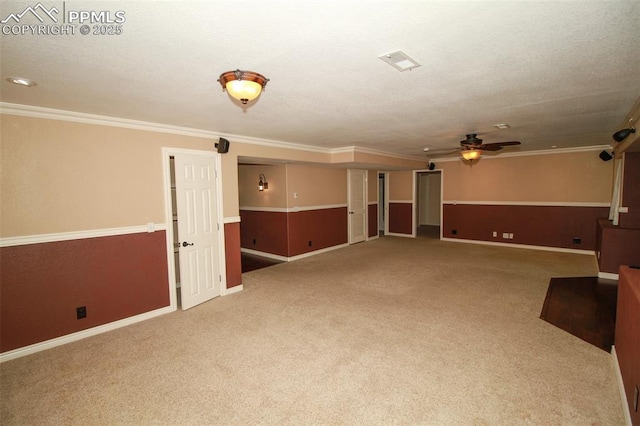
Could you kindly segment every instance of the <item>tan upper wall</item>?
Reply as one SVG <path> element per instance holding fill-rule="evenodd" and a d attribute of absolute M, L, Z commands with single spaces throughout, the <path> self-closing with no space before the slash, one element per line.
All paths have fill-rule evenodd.
<path fill-rule="evenodd" d="M 239 200 L 241 208 L 253 207 L 286 209 L 287 186 L 286 181 L 287 174 L 285 165 L 238 165 L 238 172 Z M 268 189 L 263 191 L 258 191 L 258 183 L 260 178 L 260 174 L 264 174 L 268 185 Z"/>
<path fill-rule="evenodd" d="M 149 222 L 164 223 L 164 189 L 161 147 L 172 147 L 205 150 L 212 150 L 211 139 L 46 119 L 0 114 L 0 159 L 1 168 L 0 215 L 0 236 L 5 237 L 45 234 L 143 225 Z"/>
<path fill-rule="evenodd" d="M 598 157 L 599 151 L 582 151 L 577 152 L 537 155 L 482 158 L 471 166 L 462 161 L 436 162 L 438 169 L 443 170 L 443 201 L 477 201 L 587 203 L 610 203 L 613 174 L 613 161 L 605 162 Z"/>
<path fill-rule="evenodd" d="M 413 171 L 403 171 L 401 172 L 388 172 L 388 186 L 389 188 L 388 201 L 411 201 L 413 198 Z"/>
<path fill-rule="evenodd" d="M 143 225 L 149 222 L 164 223 L 164 190 L 162 147 L 212 151 L 215 140 L 209 138 L 49 119 L 0 114 L 0 238 Z M 474 201 L 515 201 L 610 202 L 613 162 L 602 162 L 595 151 L 536 156 L 484 158 L 471 167 L 459 161 L 437 163 L 443 173 L 445 200 Z M 284 203 L 287 207 L 344 204 L 347 199 L 346 169 L 290 165 L 276 166 L 266 174 L 270 186 L 269 195 L 260 199 L 267 206 L 280 206 Z M 240 178 L 237 157 L 269 158 L 281 160 L 332 163 L 331 154 L 259 145 L 231 140 L 230 152 L 221 156 L 224 217 L 239 216 L 240 195 L 239 178 L 251 189 L 248 197 L 258 196 L 256 170 Z M 413 172 L 389 172 L 390 200 L 412 200 Z M 373 200 L 376 172 L 369 172 L 369 200 Z M 280 191 L 282 169 L 286 170 L 286 190 Z M 299 199 L 293 199 L 293 192 L 300 193 Z"/>
<path fill-rule="evenodd" d="M 345 169 L 316 167 L 299 165 L 287 165 L 287 188 L 288 186 L 287 199 L 288 207 L 301 207 L 334 205 L 347 203 L 347 170 Z M 297 198 L 293 195 L 297 193 Z"/>
<path fill-rule="evenodd" d="M 377 203 L 379 194 L 378 191 L 379 178 L 378 177 L 378 170 L 369 170 L 367 176 L 367 184 L 368 188 L 367 193 L 367 198 L 368 203 Z"/>
<path fill-rule="evenodd" d="M 327 168 L 304 165 L 239 165 L 240 207 L 245 208 L 257 207 L 266 208 L 286 208 L 320 206 L 347 204 L 347 173 L 346 169 Z M 268 190 L 260 192 L 256 189 L 260 173 L 264 174 L 269 184 Z M 299 194 L 296 199 L 295 193 Z"/>

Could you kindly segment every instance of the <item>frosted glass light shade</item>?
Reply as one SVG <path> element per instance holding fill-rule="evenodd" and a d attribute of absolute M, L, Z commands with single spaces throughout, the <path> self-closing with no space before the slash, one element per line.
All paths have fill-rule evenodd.
<path fill-rule="evenodd" d="M 479 158 L 481 153 L 479 150 L 471 149 L 473 150 L 465 150 L 461 151 L 461 153 L 462 157 L 466 160 L 473 160 Z"/>
<path fill-rule="evenodd" d="M 229 94 L 236 99 L 240 100 L 244 104 L 254 99 L 259 96 L 262 90 L 262 86 L 254 81 L 238 80 L 234 80 L 226 83 L 226 89 Z"/>

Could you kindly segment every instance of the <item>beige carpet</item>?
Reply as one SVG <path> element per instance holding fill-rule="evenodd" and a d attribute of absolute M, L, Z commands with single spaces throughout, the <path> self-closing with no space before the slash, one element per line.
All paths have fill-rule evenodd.
<path fill-rule="evenodd" d="M 178 312 L 1 364 L 2 425 L 51 424 L 61 425 L 138 424 L 179 425 L 310 424 L 543 425 L 623 425 L 621 405 L 611 361 L 611 355 L 538 318 L 551 276 L 587 276 L 595 273 L 595 260 L 590 256 L 443 242 L 424 238 L 385 238 L 244 274 L 244 292 L 214 300 L 185 312 Z"/>

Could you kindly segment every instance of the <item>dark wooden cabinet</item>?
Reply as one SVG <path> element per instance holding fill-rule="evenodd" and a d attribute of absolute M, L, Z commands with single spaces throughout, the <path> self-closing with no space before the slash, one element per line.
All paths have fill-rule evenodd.
<path fill-rule="evenodd" d="M 616 320 L 615 341 L 615 349 L 624 387 L 625 394 L 633 425 L 640 425 L 640 407 L 638 407 L 638 392 L 640 392 L 640 270 L 621 265 L 619 272 L 618 294 Z"/>

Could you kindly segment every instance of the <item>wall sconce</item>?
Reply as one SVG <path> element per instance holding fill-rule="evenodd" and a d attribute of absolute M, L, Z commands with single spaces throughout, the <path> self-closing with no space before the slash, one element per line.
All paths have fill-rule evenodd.
<path fill-rule="evenodd" d="M 268 189 L 268 183 L 264 174 L 260 174 L 259 177 L 258 191 L 263 191 Z"/>
<path fill-rule="evenodd" d="M 612 135 L 613 139 L 617 142 L 621 142 L 631 134 L 636 132 L 636 129 L 632 127 L 633 128 L 628 128 L 620 130 L 616 132 Z"/>
<path fill-rule="evenodd" d="M 234 71 L 229 71 L 221 74 L 218 80 L 224 90 L 225 90 L 234 98 L 241 101 L 244 106 L 250 101 L 258 97 L 263 89 L 266 85 L 269 79 L 258 73 L 251 71 L 243 71 L 238 69 Z"/>

